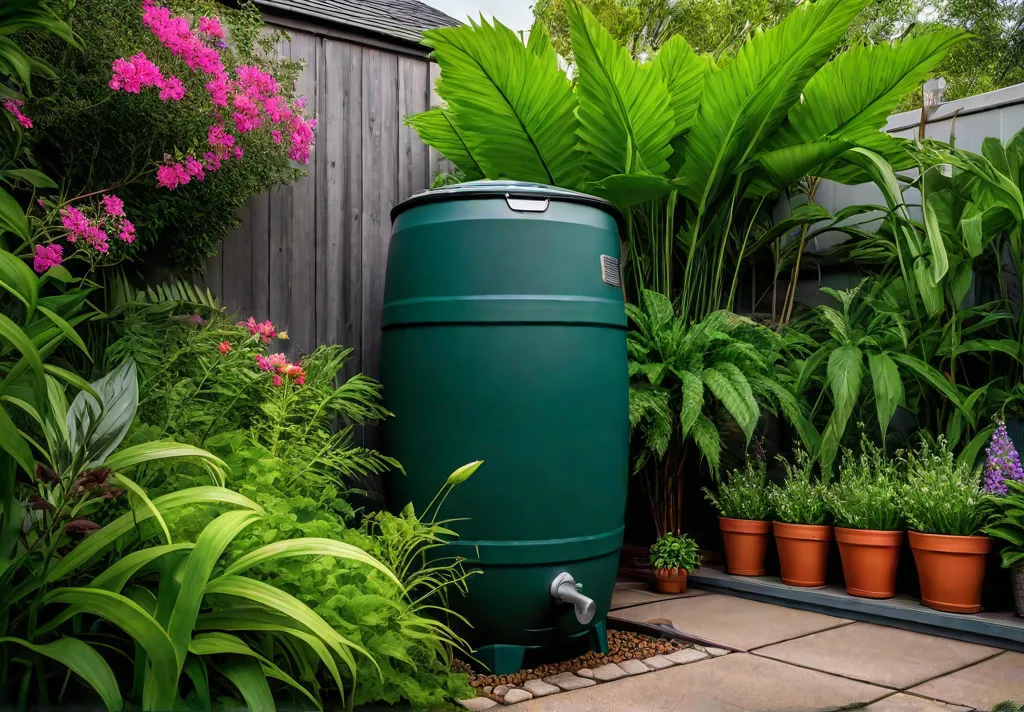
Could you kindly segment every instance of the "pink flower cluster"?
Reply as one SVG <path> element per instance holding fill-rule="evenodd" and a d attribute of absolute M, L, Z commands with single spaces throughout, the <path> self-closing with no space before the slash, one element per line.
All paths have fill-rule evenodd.
<path fill-rule="evenodd" d="M 74 244 L 81 240 L 100 253 L 108 253 L 111 234 L 115 234 L 117 238 L 126 243 L 132 243 L 135 239 L 135 225 L 125 217 L 123 200 L 112 194 L 105 196 L 102 200 L 104 214 L 95 219 L 90 219 L 81 210 L 69 205 L 60 211 L 61 223 L 67 231 L 66 237 L 67 241 Z"/>
<path fill-rule="evenodd" d="M 160 89 L 159 98 L 163 101 L 180 101 L 185 96 L 186 90 L 180 79 L 174 76 L 164 77 L 159 67 L 147 58 L 145 54 L 141 52 L 127 59 L 121 58 L 114 61 L 112 66 L 113 74 L 108 86 L 115 91 L 124 91 L 128 93 L 139 94 L 144 87 L 154 86 Z"/>
<path fill-rule="evenodd" d="M 0 105 L 17 120 L 19 124 L 22 128 L 29 129 L 33 128 L 33 124 L 32 120 L 21 112 L 21 107 L 25 106 L 22 101 L 11 98 L 6 98 Z"/>
<path fill-rule="evenodd" d="M 306 375 L 300 363 L 288 363 L 285 353 L 276 353 L 269 356 L 258 355 L 255 357 L 257 365 L 263 371 L 275 371 L 272 381 L 275 386 L 282 386 L 285 377 L 292 377 L 296 385 L 304 385 Z"/>
<path fill-rule="evenodd" d="M 258 335 L 262 343 L 267 343 L 276 336 L 276 330 L 269 320 L 259 323 L 255 322 L 254 317 L 250 317 L 247 321 L 238 322 L 236 325 L 247 329 L 251 335 Z"/>
<path fill-rule="evenodd" d="M 36 273 L 43 273 L 51 267 L 61 265 L 63 249 L 61 245 L 55 244 L 50 245 L 42 245 L 36 246 L 33 265 L 33 268 Z"/>
<path fill-rule="evenodd" d="M 217 17 L 199 17 L 197 30 L 193 30 L 187 18 L 172 15 L 169 9 L 156 4 L 155 0 L 142 0 L 142 22 L 174 56 L 178 57 L 194 72 L 201 72 L 210 78 L 204 85 L 213 106 L 226 109 L 235 132 L 240 135 L 268 126 L 275 145 L 282 144 L 287 134 L 289 158 L 301 163 L 309 163 L 317 120 L 304 118 L 299 111 L 305 106 L 305 97 L 300 97 L 289 103 L 274 77 L 256 66 L 242 65 L 235 69 L 233 78 L 222 61 L 219 48 L 224 46 L 225 31 Z M 243 150 L 236 142 L 236 136 L 226 131 L 224 118 L 216 113 L 207 138 L 210 150 L 203 152 L 202 161 L 191 155 L 183 162 L 167 162 L 158 168 L 157 179 L 159 185 L 172 190 L 193 180 L 203 181 L 205 173 L 219 170 L 224 160 L 243 158 Z M 113 64 L 114 76 L 110 83 L 112 89 L 138 93 L 143 86 L 155 86 L 161 89 L 160 98 L 165 101 L 182 99 L 186 88 L 176 76 L 164 79 L 160 69 L 141 53 L 129 59 L 118 59 Z"/>

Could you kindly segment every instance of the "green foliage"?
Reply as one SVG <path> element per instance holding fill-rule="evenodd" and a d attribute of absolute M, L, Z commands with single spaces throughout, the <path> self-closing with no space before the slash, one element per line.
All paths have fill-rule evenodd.
<path fill-rule="evenodd" d="M 1024 563 L 1024 483 L 1013 480 L 1006 480 L 1008 491 L 1006 496 L 990 496 L 986 505 L 991 514 L 983 533 L 1004 543 L 1001 551 L 1002 565 L 1007 568 Z"/>
<path fill-rule="evenodd" d="M 699 548 L 695 540 L 688 535 L 669 532 L 659 537 L 650 548 L 650 562 L 653 569 L 657 570 L 675 568 L 691 572 L 701 564 L 701 557 Z"/>
<path fill-rule="evenodd" d="M 958 461 L 954 456 L 946 440 L 940 437 L 934 447 L 925 442 L 907 454 L 907 478 L 901 489 L 904 514 L 910 530 L 924 533 L 963 536 L 977 535 L 984 523 L 983 493 L 980 487 L 981 469 L 970 463 Z"/>
<path fill-rule="evenodd" d="M 838 478 L 826 494 L 825 502 L 836 526 L 855 529 L 893 531 L 902 529 L 904 525 L 900 489 L 903 477 L 901 461 L 887 456 L 883 450 L 875 445 L 862 432 L 860 450 L 857 454 L 850 450 L 844 450 Z"/>
<path fill-rule="evenodd" d="M 732 57 L 717 60 L 697 53 L 679 36 L 665 43 L 650 63 L 639 63 L 583 4 L 571 0 L 561 4 L 571 41 L 577 91 L 559 69 L 555 52 L 541 22 L 534 27 L 528 48 L 500 23 L 447 28 L 424 33 L 442 70 L 437 92 L 447 105 L 406 121 L 467 175 L 540 181 L 585 190 L 609 199 L 628 212 L 629 257 L 626 263 L 630 297 L 638 297 L 643 288 L 677 296 L 682 317 L 688 325 L 733 304 L 743 262 L 776 238 L 765 225 L 774 196 L 806 175 L 826 175 L 861 162 L 864 149 L 899 154 L 907 142 L 878 133 L 902 95 L 895 89 L 914 86 L 928 75 L 963 34 L 945 30 L 891 47 L 883 44 L 835 53 L 867 0 L 826 0 L 801 4 L 773 28 L 747 36 Z M 822 219 L 820 215 L 807 215 L 804 226 Z M 661 40 L 637 39 L 653 46 Z"/>
<path fill-rule="evenodd" d="M 814 476 L 814 462 L 805 451 L 798 449 L 793 452 L 792 462 L 781 456 L 777 457 L 787 473 L 781 486 L 773 483 L 769 485 L 769 499 L 776 521 L 795 524 L 820 525 L 828 522 L 829 512 L 826 502 L 829 485 L 825 480 Z"/>
<path fill-rule="evenodd" d="M 1018 705 L 1015 701 L 1007 700 L 997 704 L 992 708 L 992 712 L 1024 712 L 1024 703 Z"/>
<path fill-rule="evenodd" d="M 743 469 L 734 469 L 718 484 L 716 492 L 703 488 L 706 498 L 714 507 L 722 517 L 756 521 L 767 521 L 772 519 L 773 512 L 769 494 L 766 463 L 761 459 L 748 459 Z"/>
<path fill-rule="evenodd" d="M 58 178 L 63 193 L 72 196 L 115 187 L 137 228 L 137 245 L 172 270 L 184 273 L 201 270 L 207 257 L 216 253 L 224 235 L 239 224 L 236 212 L 253 196 L 296 179 L 302 174 L 291 166 L 285 152 L 264 132 L 252 132 L 239 138 L 246 154 L 243 161 L 226 161 L 220 170 L 208 173 L 205 180 L 170 191 L 157 186 L 151 170 L 168 154 L 203 153 L 210 120 L 201 92 L 189 92 L 181 102 L 161 102 L 154 91 L 131 94 L 109 90 L 112 61 L 144 52 L 149 59 L 170 71 L 177 61 L 141 23 L 141 6 L 137 0 L 93 0 L 71 4 L 62 14 L 81 39 L 81 49 L 33 34 L 26 47 L 51 65 L 57 78 L 38 82 L 37 93 L 46 99 L 27 102 L 37 126 L 28 136 L 35 156 L 47 173 Z M 257 7 L 245 3 L 237 11 L 212 0 L 184 0 L 168 3 L 175 13 L 218 16 L 227 29 L 230 45 L 223 55 L 228 68 L 252 63 L 272 72 L 283 87 L 292 87 L 300 65 L 296 62 L 277 59 L 278 34 L 262 35 L 263 23 Z"/>

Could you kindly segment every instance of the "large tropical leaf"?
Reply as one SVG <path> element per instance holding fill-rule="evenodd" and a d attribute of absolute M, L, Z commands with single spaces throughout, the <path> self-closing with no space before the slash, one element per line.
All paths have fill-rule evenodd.
<path fill-rule="evenodd" d="M 904 390 L 898 367 L 886 353 L 872 354 L 867 355 L 875 397 L 877 414 L 882 439 L 884 442 L 888 426 L 897 408 L 904 401 Z"/>
<path fill-rule="evenodd" d="M 492 25 L 481 19 L 481 23 L 424 32 L 424 43 L 431 47 L 442 72 L 436 91 L 446 102 L 458 134 L 486 177 L 516 179 L 576 188 L 583 182 L 574 142 L 577 122 L 574 112 L 576 100 L 567 75 L 556 66 L 526 48 L 513 31 L 496 21 Z"/>
<path fill-rule="evenodd" d="M 675 120 L 663 71 L 635 62 L 581 2 L 571 2 L 567 5 L 574 57 L 579 73 L 577 81 L 580 147 L 585 153 L 585 163 L 593 180 L 600 180 L 611 175 L 641 172 L 662 176 L 668 171 L 668 158 L 671 153 L 670 142 L 675 133 Z"/>
<path fill-rule="evenodd" d="M 674 116 L 673 139 L 689 129 L 698 110 L 703 91 L 706 74 L 717 69 L 710 56 L 696 54 L 681 35 L 674 35 L 661 47 L 652 63 L 653 70 L 660 74 L 668 90 L 670 107 Z"/>
<path fill-rule="evenodd" d="M 225 575 L 239 574 L 259 564 L 295 556 L 329 556 L 359 562 L 370 566 L 381 572 L 400 588 L 404 589 L 403 584 L 389 568 L 365 551 L 349 544 L 325 538 L 306 537 L 301 539 L 285 540 L 266 545 L 248 553 L 232 563 L 224 570 Z"/>
<path fill-rule="evenodd" d="M 833 400 L 833 410 L 822 437 L 820 455 L 823 466 L 830 467 L 835 458 L 840 441 L 858 398 L 863 374 L 863 355 L 859 348 L 850 344 L 835 349 L 829 358 L 827 370 L 827 377 Z"/>
<path fill-rule="evenodd" d="M 424 142 L 438 151 L 466 175 L 467 180 L 477 180 L 484 177 L 483 171 L 459 131 L 449 111 L 441 108 L 435 108 L 421 113 L 405 117 L 404 123 L 415 130 Z"/>
<path fill-rule="evenodd" d="M 684 439 L 688 437 L 691 430 L 702 413 L 704 404 L 704 386 L 701 377 L 688 371 L 680 371 L 678 375 L 681 381 L 682 391 L 682 402 L 680 416 L 681 435 Z"/>
<path fill-rule="evenodd" d="M 276 712 L 276 708 L 273 695 L 259 661 L 252 659 L 235 657 L 221 665 L 219 669 L 236 687 L 242 695 L 250 712 Z"/>
<path fill-rule="evenodd" d="M 748 384 L 745 389 L 740 388 L 731 376 L 735 375 L 728 367 L 736 368 L 731 364 L 719 364 L 715 367 L 704 369 L 701 375 L 702 381 L 722 404 L 749 438 L 758 421 L 759 413 Z"/>
<path fill-rule="evenodd" d="M 684 194 L 703 211 L 722 188 L 723 179 L 760 150 L 765 139 L 779 127 L 787 112 L 798 100 L 805 84 L 824 63 L 843 37 L 853 19 L 866 4 L 868 0 L 821 0 L 802 4 L 780 23 L 766 32 L 758 30 L 720 70 L 708 74 L 699 111 L 687 139 L 684 162 L 678 173 Z"/>

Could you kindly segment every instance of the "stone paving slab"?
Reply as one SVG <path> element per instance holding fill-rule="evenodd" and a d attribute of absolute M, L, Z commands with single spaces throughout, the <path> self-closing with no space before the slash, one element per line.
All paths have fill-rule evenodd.
<path fill-rule="evenodd" d="M 894 628 L 859 622 L 773 645 L 756 649 L 755 654 L 821 671 L 897 689 L 904 689 L 938 676 L 946 674 L 993 656 L 1000 651 L 996 648 L 927 635 Z"/>
<path fill-rule="evenodd" d="M 565 691 L 577 690 L 583 688 L 593 686 L 597 684 L 593 679 L 588 679 L 572 674 L 574 673 L 567 672 L 544 678 L 544 682 L 554 685 Z"/>
<path fill-rule="evenodd" d="M 1004 652 L 995 657 L 912 688 L 909 692 L 948 703 L 988 710 L 1000 702 L 1008 700 L 1024 703 L 1024 653 Z"/>
<path fill-rule="evenodd" d="M 534 679 L 524 682 L 522 687 L 529 692 L 536 698 L 558 693 L 561 689 L 556 686 L 538 679 Z"/>
<path fill-rule="evenodd" d="M 972 708 L 951 705 L 904 693 L 898 693 L 861 708 L 862 712 L 972 712 Z"/>
<path fill-rule="evenodd" d="M 626 672 L 615 663 L 608 664 L 593 668 L 593 679 L 603 682 L 607 682 L 619 679 L 627 676 Z"/>
<path fill-rule="evenodd" d="M 890 690 L 748 654 L 730 654 L 668 669 L 520 704 L 516 708 L 517 712 L 630 712 L 732 712 L 738 710 L 753 712 L 811 712 L 873 702 L 889 694 Z"/>
<path fill-rule="evenodd" d="M 611 606 L 612 610 L 624 607 L 675 599 L 707 595 L 707 591 L 696 589 L 690 589 L 684 594 L 668 594 L 658 593 L 648 588 L 626 587 L 617 584 L 613 592 Z"/>
<path fill-rule="evenodd" d="M 752 649 L 851 623 L 845 619 L 718 594 L 709 594 L 700 596 L 670 600 L 611 611 L 609 618 L 644 622 L 669 620 L 680 632 L 714 643 L 742 650 Z"/>
<path fill-rule="evenodd" d="M 623 671 L 629 675 L 635 675 L 644 674 L 650 672 L 651 668 L 646 665 L 643 660 L 631 659 L 617 664 Z"/>

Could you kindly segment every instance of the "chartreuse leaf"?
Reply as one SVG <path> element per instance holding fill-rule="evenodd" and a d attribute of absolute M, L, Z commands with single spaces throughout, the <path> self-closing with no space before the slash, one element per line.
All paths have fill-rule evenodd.
<path fill-rule="evenodd" d="M 405 117 L 404 123 L 415 130 L 426 144 L 436 149 L 466 175 L 466 180 L 477 180 L 483 177 L 484 173 L 459 130 L 450 111 L 442 108 L 435 108 L 424 112 Z"/>
<path fill-rule="evenodd" d="M 346 543 L 324 538 L 307 537 L 299 539 L 285 540 L 266 545 L 248 553 L 229 565 L 224 571 L 225 575 L 239 574 L 259 564 L 275 561 L 279 559 L 298 556 L 329 556 L 359 562 L 370 566 L 383 573 L 401 589 L 405 589 L 402 583 L 390 569 L 371 555 L 359 548 Z M 471 467 L 474 471 L 482 460 L 463 467 Z"/>
<path fill-rule="evenodd" d="M 88 644 L 76 638 L 65 637 L 49 643 L 36 644 L 14 637 L 1 637 L 0 643 L 16 644 L 60 663 L 76 674 L 99 694 L 109 712 L 120 712 L 124 704 L 117 681 L 110 667 L 100 654 Z"/>
<path fill-rule="evenodd" d="M 579 140 L 588 172 L 596 178 L 619 174 L 641 172 L 663 177 L 669 170 L 668 158 L 672 150 L 670 143 L 675 134 L 675 121 L 663 72 L 634 61 L 626 49 L 619 45 L 582 2 L 570 2 L 567 7 L 574 58 L 578 68 L 577 92 L 579 96 Z"/>

